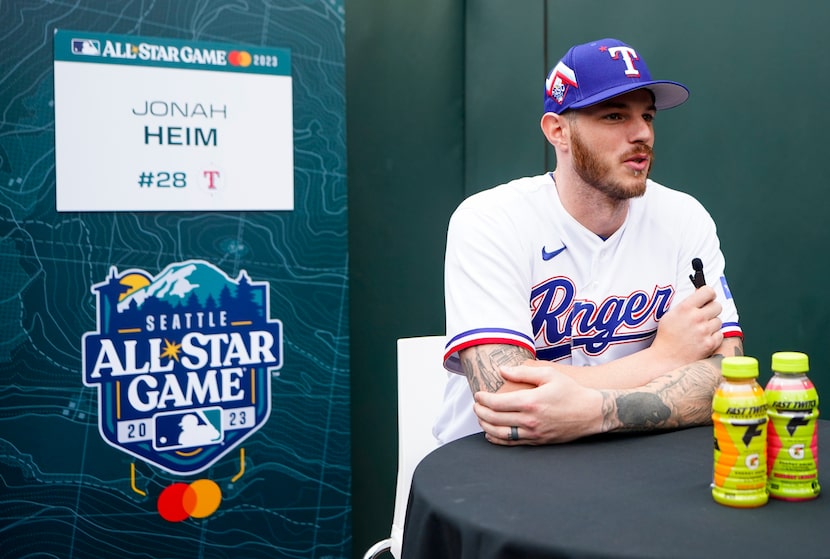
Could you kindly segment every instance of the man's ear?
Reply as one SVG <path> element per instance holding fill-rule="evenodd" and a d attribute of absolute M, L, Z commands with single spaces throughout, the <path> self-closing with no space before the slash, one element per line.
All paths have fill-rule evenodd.
<path fill-rule="evenodd" d="M 543 133 L 550 144 L 557 149 L 567 149 L 569 134 L 569 120 L 566 116 L 550 112 L 542 116 L 540 124 Z"/>

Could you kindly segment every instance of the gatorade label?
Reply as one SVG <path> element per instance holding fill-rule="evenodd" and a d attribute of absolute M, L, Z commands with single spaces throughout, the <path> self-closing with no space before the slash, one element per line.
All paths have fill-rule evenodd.
<path fill-rule="evenodd" d="M 767 406 L 761 389 L 756 384 L 754 389 L 740 392 L 718 390 L 713 401 L 714 447 L 714 461 L 712 491 L 713 498 L 719 503 L 736 507 L 756 507 L 765 504 L 768 499 L 767 488 Z"/>
<path fill-rule="evenodd" d="M 767 462 L 764 440 L 766 436 L 766 418 L 760 418 L 749 421 L 715 421 L 714 483 L 718 488 L 743 490 L 750 489 L 758 490 L 765 487 Z"/>
<path fill-rule="evenodd" d="M 815 498 L 820 492 L 818 477 L 818 438 L 817 419 L 819 414 L 817 409 L 818 399 L 817 393 L 811 382 L 806 378 L 800 379 L 798 383 L 783 379 L 773 378 L 768 385 L 766 394 L 769 405 L 768 444 L 768 489 L 772 497 L 785 500 L 803 500 Z"/>

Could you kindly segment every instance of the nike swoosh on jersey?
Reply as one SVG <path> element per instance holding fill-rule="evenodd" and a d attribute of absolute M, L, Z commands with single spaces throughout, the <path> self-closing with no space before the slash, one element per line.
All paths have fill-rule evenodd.
<path fill-rule="evenodd" d="M 542 260 L 546 261 L 550 260 L 558 255 L 567 248 L 564 244 L 562 247 L 556 250 L 548 252 L 543 245 L 542 250 Z"/>

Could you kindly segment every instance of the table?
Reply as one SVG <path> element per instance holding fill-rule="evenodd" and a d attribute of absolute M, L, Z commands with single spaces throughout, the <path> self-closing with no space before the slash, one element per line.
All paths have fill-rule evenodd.
<path fill-rule="evenodd" d="M 830 557 L 830 493 L 811 501 L 793 503 L 770 499 L 767 505 L 754 509 L 734 509 L 713 502 L 710 487 L 714 435 L 710 426 L 677 431 L 631 435 L 606 435 L 566 444 L 537 447 L 502 447 L 488 443 L 482 434 L 471 435 L 435 449 L 417 466 L 413 478 L 402 549 L 402 559 L 528 559 L 561 557 L 676 558 L 726 557 L 731 559 L 773 557 Z M 819 421 L 819 478 L 825 493 L 830 492 L 830 480 L 826 467 L 830 462 L 830 421 Z"/>

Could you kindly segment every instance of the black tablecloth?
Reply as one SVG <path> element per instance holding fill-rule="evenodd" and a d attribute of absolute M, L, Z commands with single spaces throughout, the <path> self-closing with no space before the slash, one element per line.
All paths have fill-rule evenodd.
<path fill-rule="evenodd" d="M 525 559 L 563 557 L 695 558 L 830 557 L 830 495 L 799 503 L 771 500 L 764 507 L 738 510 L 715 503 L 711 496 L 713 432 L 710 426 L 656 434 L 603 436 L 567 444 L 538 447 L 503 447 L 490 444 L 478 433 L 433 450 L 419 465 L 414 474 L 403 542 L 402 559 Z M 830 421 L 819 421 L 820 482 L 830 484 L 825 465 L 830 464 Z"/>

